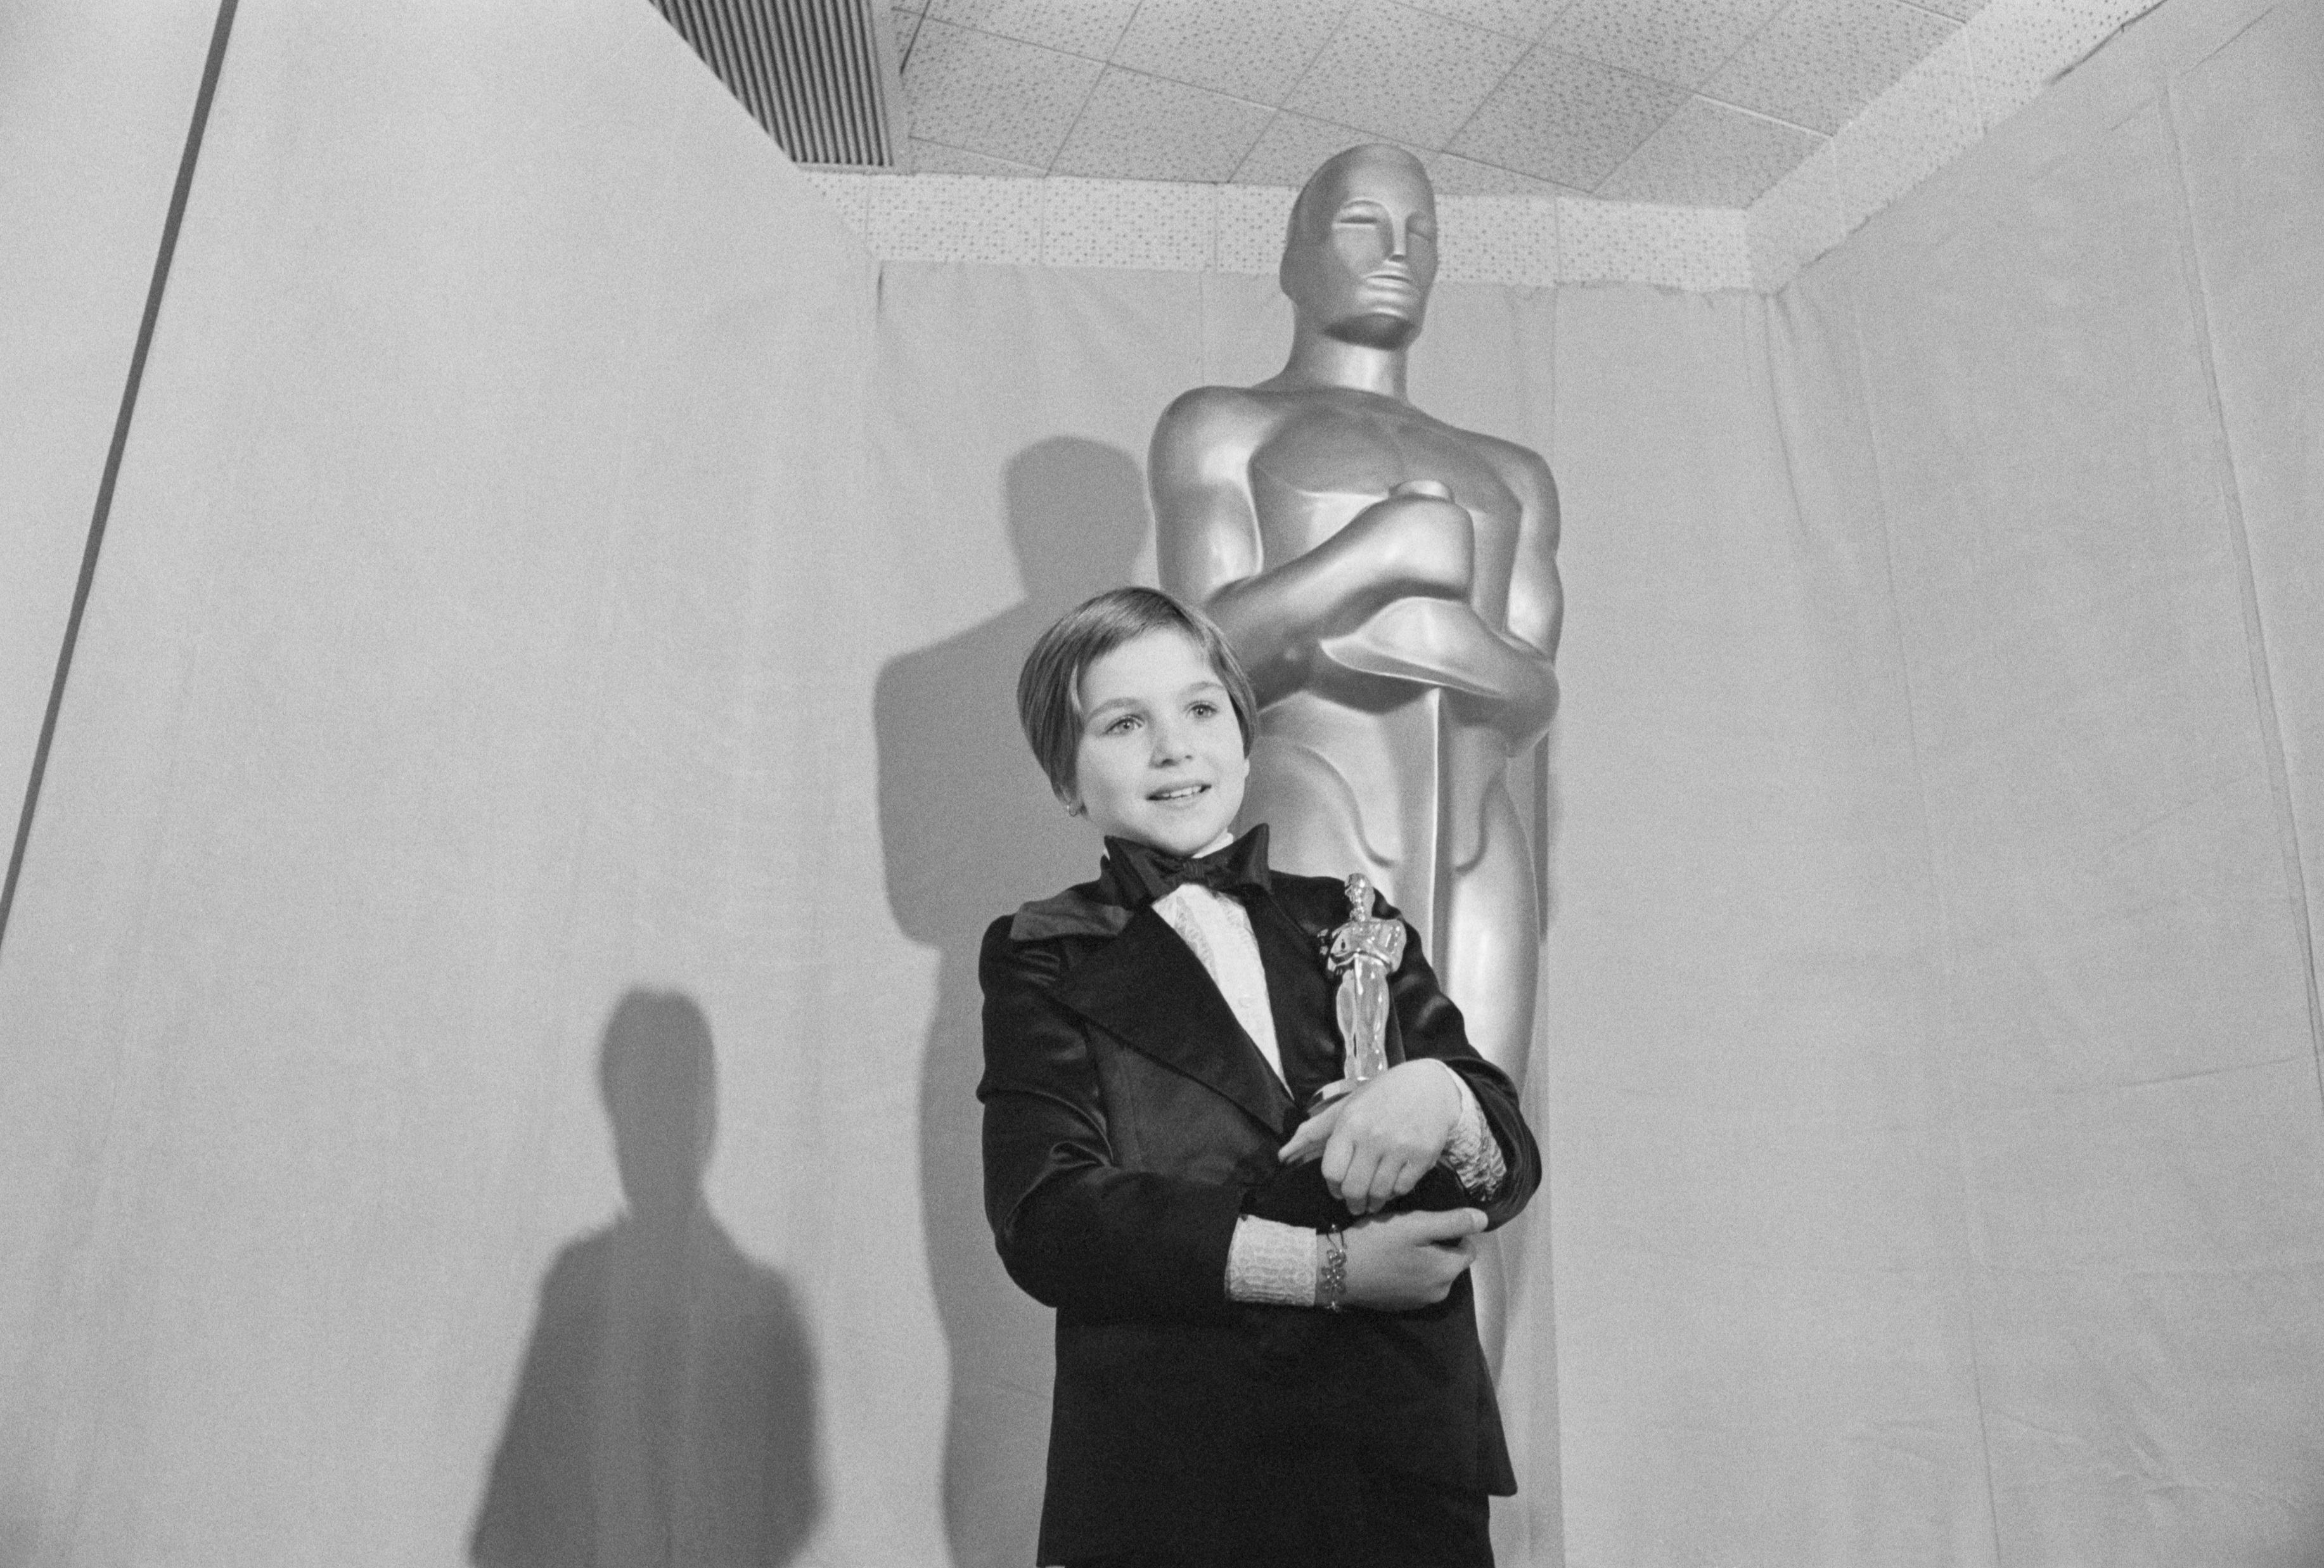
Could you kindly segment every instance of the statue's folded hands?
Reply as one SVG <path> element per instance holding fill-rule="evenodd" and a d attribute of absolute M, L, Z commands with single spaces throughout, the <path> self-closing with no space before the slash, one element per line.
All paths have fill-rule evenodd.
<path fill-rule="evenodd" d="M 1436 687 L 1473 699 L 1461 707 L 1468 720 L 1503 731 L 1516 750 L 1540 738 L 1549 724 L 1558 693 L 1554 666 L 1547 655 L 1487 625 L 1465 601 L 1416 596 L 1396 600 L 1378 610 L 1352 632 L 1324 639 L 1320 646 L 1323 657 L 1350 671 Z"/>

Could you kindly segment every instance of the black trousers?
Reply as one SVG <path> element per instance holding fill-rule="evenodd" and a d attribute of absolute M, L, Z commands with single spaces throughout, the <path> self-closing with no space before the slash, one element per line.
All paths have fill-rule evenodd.
<path fill-rule="evenodd" d="M 1286 1466 L 1220 1504 L 1228 1531 L 1225 1568 L 1492 1568 L 1488 1496 L 1448 1487 L 1406 1475 L 1354 1471 L 1317 1460 Z M 1210 1568 L 1220 1562 L 1213 1551 L 1159 1541 L 1133 1552 L 1071 1561 L 1061 1568 Z"/>

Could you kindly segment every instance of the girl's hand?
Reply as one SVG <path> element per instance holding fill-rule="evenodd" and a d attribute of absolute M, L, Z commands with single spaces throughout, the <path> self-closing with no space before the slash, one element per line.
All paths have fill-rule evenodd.
<path fill-rule="evenodd" d="M 1322 1174 L 1329 1190 L 1356 1215 L 1372 1214 L 1413 1188 L 1440 1159 L 1462 1108 L 1461 1090 L 1451 1067 L 1425 1059 L 1404 1062 L 1362 1085 L 1300 1126 L 1277 1156 L 1286 1167 L 1322 1156 Z"/>
<path fill-rule="evenodd" d="M 1345 1303 L 1381 1311 L 1407 1311 L 1442 1302 L 1473 1260 L 1487 1216 L 1477 1208 L 1437 1212 L 1421 1211 L 1386 1215 L 1357 1222 L 1344 1231 L 1347 1245 Z"/>

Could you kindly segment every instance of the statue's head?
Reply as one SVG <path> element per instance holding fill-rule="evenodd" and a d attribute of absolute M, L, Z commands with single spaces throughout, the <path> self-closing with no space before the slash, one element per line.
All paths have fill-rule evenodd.
<path fill-rule="evenodd" d="M 1279 270 L 1280 283 L 1300 320 L 1342 340 L 1379 348 L 1400 348 L 1419 334 L 1437 264 L 1434 189 L 1417 159 L 1398 147 L 1373 143 L 1347 149 L 1326 161 L 1305 183 L 1293 208 Z"/>

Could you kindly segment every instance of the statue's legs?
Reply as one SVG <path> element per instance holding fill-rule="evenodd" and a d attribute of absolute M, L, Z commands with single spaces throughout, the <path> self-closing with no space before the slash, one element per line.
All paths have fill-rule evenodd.
<path fill-rule="evenodd" d="M 1532 1047 L 1541 931 L 1534 848 L 1507 786 L 1507 759 L 1498 738 L 1476 732 L 1449 733 L 1443 751 L 1449 774 L 1444 799 L 1456 812 L 1440 836 L 1448 853 L 1438 901 L 1439 973 L 1447 994 L 1462 1008 L 1471 1044 L 1522 1089 Z M 1499 1369 L 1515 1277 L 1521 1272 L 1522 1250 L 1516 1237 L 1505 1232 L 1485 1239 L 1471 1271 L 1480 1339 L 1491 1366 Z"/>
<path fill-rule="evenodd" d="M 1351 872 L 1362 872 L 1430 945 L 1437 872 L 1434 853 L 1439 802 L 1435 762 L 1435 693 L 1385 712 L 1360 712 L 1302 692 L 1264 711 L 1240 822 L 1270 824 L 1270 862 L 1287 871 L 1342 880 Z"/>
<path fill-rule="evenodd" d="M 1448 995 L 1462 1008 L 1471 1044 L 1521 1086 L 1530 1051 L 1541 929 L 1530 840 L 1507 786 L 1508 756 L 1498 735 L 1442 723 L 1440 694 L 1432 692 L 1387 713 L 1359 712 L 1300 693 L 1267 710 L 1253 753 L 1241 822 L 1270 824 L 1270 860 L 1286 871 L 1340 878 L 1362 871 L 1417 929 Z M 1480 1333 L 1491 1365 L 1498 1369 L 1518 1248 L 1498 1236 L 1487 1238 L 1472 1273 Z"/>
<path fill-rule="evenodd" d="M 1394 863 L 1376 847 L 1365 844 L 1357 797 L 1351 783 L 1328 758 L 1306 745 L 1262 735 L 1251 750 L 1251 770 L 1238 826 L 1264 822 L 1269 826 L 1269 862 L 1277 870 L 1340 880 L 1360 871 L 1385 891 L 1393 886 L 1387 874 Z"/>
<path fill-rule="evenodd" d="M 1507 785 L 1508 755 L 1491 732 L 1443 723 L 1434 692 L 1388 713 L 1366 713 L 1296 696 L 1268 710 L 1253 752 L 1242 821 L 1270 824 L 1272 862 L 1286 870 L 1339 879 L 1361 871 L 1413 924 L 1447 992 L 1462 1010 L 1472 1046 L 1520 1084 L 1530 1054 L 1541 929 L 1532 844 Z"/>
<path fill-rule="evenodd" d="M 1471 1045 L 1522 1086 L 1531 1050 L 1541 931 L 1532 848 L 1503 777 L 1496 776 L 1482 792 L 1475 818 L 1456 826 L 1450 838 L 1456 852 L 1440 887 L 1434 958 L 1445 991 L 1462 1010 Z"/>

